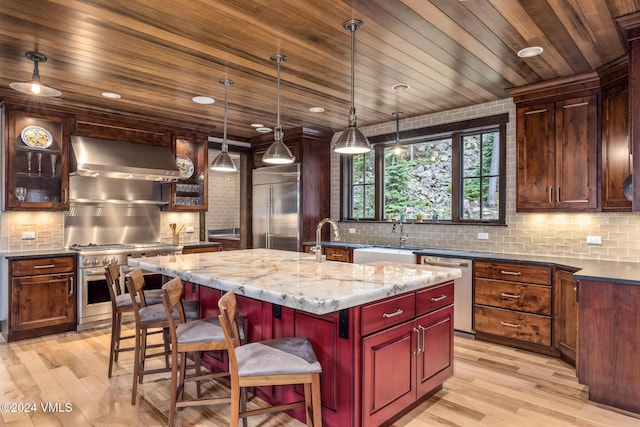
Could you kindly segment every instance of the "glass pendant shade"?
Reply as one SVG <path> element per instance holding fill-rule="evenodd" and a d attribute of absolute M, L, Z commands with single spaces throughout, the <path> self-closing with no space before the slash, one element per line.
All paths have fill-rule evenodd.
<path fill-rule="evenodd" d="M 286 164 L 293 163 L 295 159 L 288 147 L 284 144 L 283 139 L 284 132 L 283 131 L 280 124 L 280 63 L 287 60 L 286 55 L 274 54 L 269 58 L 273 61 L 277 63 L 277 123 L 274 132 L 274 142 L 269 147 L 262 157 L 263 162 L 270 164 Z"/>
<path fill-rule="evenodd" d="M 14 90 L 31 95 L 53 97 L 61 96 L 61 92 L 43 84 L 40 80 L 38 65 L 39 62 L 46 62 L 48 58 L 44 55 L 36 52 L 28 52 L 24 54 L 28 59 L 34 61 L 34 69 L 31 81 L 21 82 L 14 82 L 9 85 Z"/>
<path fill-rule="evenodd" d="M 333 151 L 342 154 L 361 154 L 369 152 L 371 148 L 368 140 L 361 131 L 357 129 L 356 120 L 356 116 L 354 98 L 354 89 L 355 83 L 354 72 L 355 64 L 354 60 L 355 40 L 355 32 L 363 25 L 362 21 L 356 19 L 352 19 L 343 23 L 343 27 L 351 32 L 351 103 L 349 123 L 349 127 L 338 137 L 333 146 Z"/>
<path fill-rule="evenodd" d="M 227 131 L 228 89 L 231 84 L 233 84 L 233 81 L 228 79 L 221 79 L 218 81 L 225 86 L 224 115 L 224 129 L 222 146 L 222 150 L 210 164 L 210 169 L 215 171 L 226 172 L 234 172 L 238 170 L 235 163 L 228 153 Z"/>

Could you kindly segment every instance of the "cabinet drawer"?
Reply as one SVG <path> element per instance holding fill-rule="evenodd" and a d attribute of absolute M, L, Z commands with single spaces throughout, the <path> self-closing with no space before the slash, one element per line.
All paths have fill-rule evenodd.
<path fill-rule="evenodd" d="M 549 267 L 537 266 L 522 264 L 506 263 L 479 261 L 474 262 L 474 276 L 484 278 L 504 280 L 518 282 L 522 282 L 547 285 L 551 285 L 552 273 L 552 269 Z"/>
<path fill-rule="evenodd" d="M 352 261 L 351 256 L 352 252 L 350 249 L 340 248 L 326 247 L 324 251 L 327 260 L 334 261 L 339 261 L 351 263 Z"/>
<path fill-rule="evenodd" d="M 417 292 L 416 297 L 416 307 L 417 315 L 421 315 L 454 303 L 454 285 L 452 281 L 451 282 L 436 286 Z"/>
<path fill-rule="evenodd" d="M 489 307 L 479 306 L 474 306 L 474 319 L 476 331 L 529 342 L 549 346 L 551 345 L 551 318 L 544 316 L 536 315 Z"/>
<path fill-rule="evenodd" d="M 474 300 L 475 304 L 479 304 L 545 315 L 551 315 L 551 287 L 494 280 L 482 279 L 477 278 L 475 281 L 474 292 Z"/>
<path fill-rule="evenodd" d="M 55 273 L 71 273 L 75 272 L 75 266 L 74 257 L 70 256 L 63 257 L 40 258 L 16 260 L 11 261 L 11 275 L 14 277 L 20 276 L 35 275 Z"/>
<path fill-rule="evenodd" d="M 363 336 L 379 330 L 398 324 L 415 317 L 415 293 L 412 292 L 408 294 L 398 296 L 375 303 L 367 305 L 362 308 L 362 323 L 361 327 Z"/>

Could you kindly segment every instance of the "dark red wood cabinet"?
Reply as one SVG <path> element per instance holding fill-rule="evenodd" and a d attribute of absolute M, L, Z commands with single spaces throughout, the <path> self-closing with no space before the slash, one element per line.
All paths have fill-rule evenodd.
<path fill-rule="evenodd" d="M 404 294 L 324 315 L 318 315 L 244 297 L 237 295 L 240 314 L 246 317 L 249 340 L 253 341 L 291 336 L 309 337 L 322 367 L 321 387 L 324 426 L 340 426 L 369 427 L 389 421 L 409 407 L 439 390 L 443 381 L 453 374 L 453 283 L 449 282 L 423 290 Z M 255 391 L 258 396 L 271 403 L 298 400 L 304 395 L 302 386 L 261 388 Z M 201 304 L 201 315 L 208 316 L 217 315 L 217 302 L 222 292 L 201 285 L 198 290 Z M 226 357 L 207 353 L 203 359 L 215 369 L 226 369 Z M 293 411 L 292 415 L 301 420 L 305 419 L 302 411 Z M 386 321 L 377 321 L 378 316 Z"/>

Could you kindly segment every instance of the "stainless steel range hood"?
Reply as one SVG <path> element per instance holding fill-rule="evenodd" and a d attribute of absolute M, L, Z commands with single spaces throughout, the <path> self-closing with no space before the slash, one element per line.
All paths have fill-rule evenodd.
<path fill-rule="evenodd" d="M 165 182 L 177 180 L 180 176 L 180 171 L 177 166 L 176 161 L 169 147 L 158 146 L 134 143 L 124 141 L 108 140 L 76 136 L 71 136 L 72 153 L 70 168 L 71 172 L 82 176 L 86 176 L 157 181 Z"/>

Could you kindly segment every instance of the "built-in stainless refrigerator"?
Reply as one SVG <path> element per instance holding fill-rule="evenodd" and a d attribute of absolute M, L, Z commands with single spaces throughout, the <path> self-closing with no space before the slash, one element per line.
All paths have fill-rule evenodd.
<path fill-rule="evenodd" d="M 264 167 L 253 170 L 252 218 L 253 248 L 264 248 L 297 251 L 299 246 L 301 224 L 300 223 L 300 166 L 297 162 L 293 164 Z"/>

